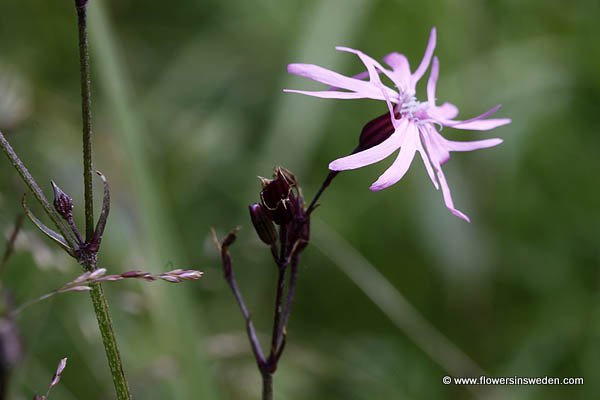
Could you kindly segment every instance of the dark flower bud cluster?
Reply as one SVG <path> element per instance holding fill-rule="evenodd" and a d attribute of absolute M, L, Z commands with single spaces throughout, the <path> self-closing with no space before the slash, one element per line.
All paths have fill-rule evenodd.
<path fill-rule="evenodd" d="M 289 254 L 293 247 L 308 240 L 308 216 L 304 207 L 304 202 L 299 184 L 293 173 L 282 167 L 275 167 L 273 174 L 273 178 L 269 179 L 260 177 L 262 189 L 260 193 L 260 202 L 249 206 L 251 221 L 260 239 L 266 244 L 272 247 L 279 245 L 281 254 Z M 281 256 L 279 262 L 283 262 Z"/>
<path fill-rule="evenodd" d="M 292 172 L 282 167 L 275 167 L 272 179 L 259 177 L 261 183 L 260 202 L 249 205 L 250 217 L 255 231 L 262 242 L 270 246 L 274 257 L 278 264 L 283 264 L 292 253 L 304 247 L 308 243 L 309 229 L 309 214 L 304 207 L 304 201 L 298 180 Z"/>
<path fill-rule="evenodd" d="M 267 213 L 276 225 L 284 225 L 288 223 L 297 216 L 302 199 L 299 193 L 298 183 L 294 175 L 289 171 L 281 167 L 275 167 L 273 179 L 260 178 L 262 183 L 262 190 L 260 194 L 261 202 Z"/>

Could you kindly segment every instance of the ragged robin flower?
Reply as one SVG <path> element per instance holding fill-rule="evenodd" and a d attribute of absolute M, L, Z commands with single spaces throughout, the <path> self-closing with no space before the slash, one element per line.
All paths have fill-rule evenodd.
<path fill-rule="evenodd" d="M 455 215 L 467 221 L 469 217 L 455 208 L 449 187 L 441 166 L 450 159 L 450 152 L 476 150 L 496 146 L 503 141 L 496 138 L 476 141 L 460 142 L 448 140 L 440 134 L 443 127 L 467 130 L 485 131 L 510 123 L 508 118 L 486 119 L 498 110 L 497 106 L 478 116 L 467 120 L 456 120 L 459 108 L 448 102 L 436 106 L 436 88 L 439 72 L 439 61 L 433 54 L 436 44 L 436 31 L 433 27 L 423 59 L 415 71 L 411 72 L 408 60 L 404 55 L 394 52 L 384 57 L 387 68 L 363 52 L 345 47 L 337 47 L 337 50 L 356 54 L 368 70 L 354 77 L 349 77 L 316 65 L 308 64 L 288 64 L 288 73 L 308 78 L 330 86 L 326 91 L 310 91 L 286 89 L 285 92 L 297 93 L 322 98 L 349 99 L 361 99 L 365 98 L 386 101 L 388 113 L 369 122 L 363 130 L 357 150 L 351 155 L 337 159 L 328 165 L 331 170 L 340 171 L 360 168 L 380 161 L 399 150 L 396 160 L 369 188 L 374 191 L 382 190 L 396 183 L 404 176 L 418 151 L 435 189 L 441 188 L 446 207 Z M 419 101 L 416 97 L 416 86 L 431 64 L 431 68 L 427 88 L 427 101 Z M 394 84 L 394 89 L 384 85 L 381 79 L 382 74 Z"/>

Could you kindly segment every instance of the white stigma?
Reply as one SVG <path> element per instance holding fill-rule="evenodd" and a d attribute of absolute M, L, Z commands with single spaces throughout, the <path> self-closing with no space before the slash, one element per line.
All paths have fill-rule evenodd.
<path fill-rule="evenodd" d="M 420 118 L 416 114 L 427 107 L 427 102 L 421 102 L 417 100 L 415 96 L 405 95 L 401 100 L 401 102 L 397 105 L 396 109 L 401 115 L 409 118 L 418 120 Z"/>

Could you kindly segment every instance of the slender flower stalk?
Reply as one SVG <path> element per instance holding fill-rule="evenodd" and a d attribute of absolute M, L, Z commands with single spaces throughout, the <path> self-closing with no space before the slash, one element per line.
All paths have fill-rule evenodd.
<path fill-rule="evenodd" d="M 87 25 L 87 0 L 75 0 L 78 24 L 79 42 L 80 71 L 83 132 L 83 162 L 85 213 L 85 231 L 86 243 L 92 243 L 95 236 L 93 201 L 93 182 L 92 143 L 91 94 L 91 80 Z M 90 293 L 92 300 L 114 384 L 118 400 L 129 400 L 131 397 L 124 371 L 106 300 L 103 289 L 100 282 L 92 284 Z M 82 264 L 87 271 L 93 271 L 97 268 L 95 255 L 99 249 L 93 248 L 93 257 L 86 257 Z M 103 230 L 105 222 L 105 217 L 101 229 Z"/>

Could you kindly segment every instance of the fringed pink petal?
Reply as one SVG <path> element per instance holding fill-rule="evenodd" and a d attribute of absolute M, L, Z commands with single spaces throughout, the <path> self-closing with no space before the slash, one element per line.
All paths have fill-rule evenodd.
<path fill-rule="evenodd" d="M 380 191 L 398 182 L 405 175 L 413 160 L 417 149 L 418 137 L 417 131 L 413 123 L 410 123 L 406 130 L 406 135 L 403 141 L 399 154 L 393 164 L 370 186 L 370 190 L 375 191 Z"/>
<path fill-rule="evenodd" d="M 489 110 L 473 118 L 463 121 L 459 121 L 447 118 L 440 111 L 440 107 L 431 107 L 427 109 L 427 114 L 432 118 L 442 125 L 458 129 L 469 130 L 489 130 L 511 123 L 511 119 L 506 118 L 494 119 L 485 119 L 500 109 L 501 105 L 496 105 Z"/>
<path fill-rule="evenodd" d="M 401 120 L 399 125 L 395 132 L 387 139 L 381 143 L 364 151 L 334 160 L 329 165 L 329 170 L 338 171 L 347 170 L 360 168 L 380 161 L 389 156 L 401 146 L 405 137 L 407 125 L 406 120 Z"/>
<path fill-rule="evenodd" d="M 459 111 L 458 107 L 451 103 L 447 102 L 446 102 L 441 105 L 435 107 L 435 111 L 438 115 L 444 119 L 448 119 L 449 120 L 454 118 L 459 115 Z"/>
<path fill-rule="evenodd" d="M 429 126 L 425 131 L 423 135 L 427 149 L 429 155 L 432 160 L 433 164 L 439 163 L 441 165 L 445 164 L 450 158 L 450 154 L 445 144 L 445 139 L 437 132 L 433 126 Z"/>
<path fill-rule="evenodd" d="M 388 77 L 397 87 L 401 84 L 393 73 L 384 67 L 376 60 L 362 52 L 358 50 L 346 47 L 340 46 L 335 48 L 340 51 L 352 53 L 358 55 L 361 60 L 368 70 L 370 66 L 376 69 L 377 73 L 377 79 L 379 79 L 378 74 L 382 73 Z M 369 74 L 372 83 L 374 78 L 370 72 Z"/>
<path fill-rule="evenodd" d="M 444 202 L 446 206 L 452 213 L 454 215 L 470 223 L 470 220 L 468 216 L 454 207 L 453 198 L 452 200 L 451 192 L 442 169 L 438 165 L 438 169 L 436 167 L 438 179 L 441 185 Z"/>
<path fill-rule="evenodd" d="M 434 26 L 431 31 L 429 38 L 427 47 L 423 58 L 419 66 L 416 70 L 412 75 L 411 80 L 411 85 L 414 90 L 418 81 L 422 78 L 430 64 L 436 45 L 436 30 Z"/>
<path fill-rule="evenodd" d="M 502 143 L 503 140 L 496 138 L 493 138 L 484 140 L 462 142 L 452 141 L 445 139 L 444 140 L 445 147 L 450 151 L 472 151 L 496 146 Z"/>
<path fill-rule="evenodd" d="M 361 94 L 363 98 L 370 98 L 382 100 L 384 99 L 379 88 L 368 82 L 352 78 L 313 64 L 288 64 L 288 73 L 307 78 L 330 86 L 347 90 Z M 394 97 L 395 92 L 392 89 L 386 88 L 391 92 L 390 97 Z"/>
<path fill-rule="evenodd" d="M 283 91 L 287 93 L 292 93 L 301 94 L 314 97 L 332 99 L 353 99 L 374 98 L 365 95 L 361 93 L 351 92 L 343 92 L 330 90 L 326 91 L 310 91 L 302 90 L 284 89 Z M 381 92 L 379 96 L 373 99 L 379 100 L 385 100 L 385 97 Z"/>
<path fill-rule="evenodd" d="M 417 145 L 417 150 L 419 153 L 425 166 L 425 167 L 430 179 L 432 182 L 436 190 L 439 190 L 439 186 L 433 169 L 428 154 L 420 140 L 418 140 Z"/>
<path fill-rule="evenodd" d="M 435 107 L 435 102 L 436 88 L 437 82 L 439 75 L 439 62 L 437 57 L 433 57 L 433 61 L 431 70 L 430 75 L 427 86 L 427 90 L 428 100 L 430 107 Z"/>
<path fill-rule="evenodd" d="M 408 59 L 402 54 L 394 52 L 387 55 L 383 58 L 384 62 L 388 64 L 391 68 L 394 75 L 398 81 L 400 85 L 400 89 L 405 92 L 409 91 L 410 86 L 411 76 L 410 67 Z"/>
<path fill-rule="evenodd" d="M 456 129 L 484 131 L 493 129 L 502 126 L 509 124 L 513 121 L 508 118 L 502 118 L 500 119 L 494 119 L 480 120 L 468 122 L 459 123 L 450 125 L 449 126 Z"/>

